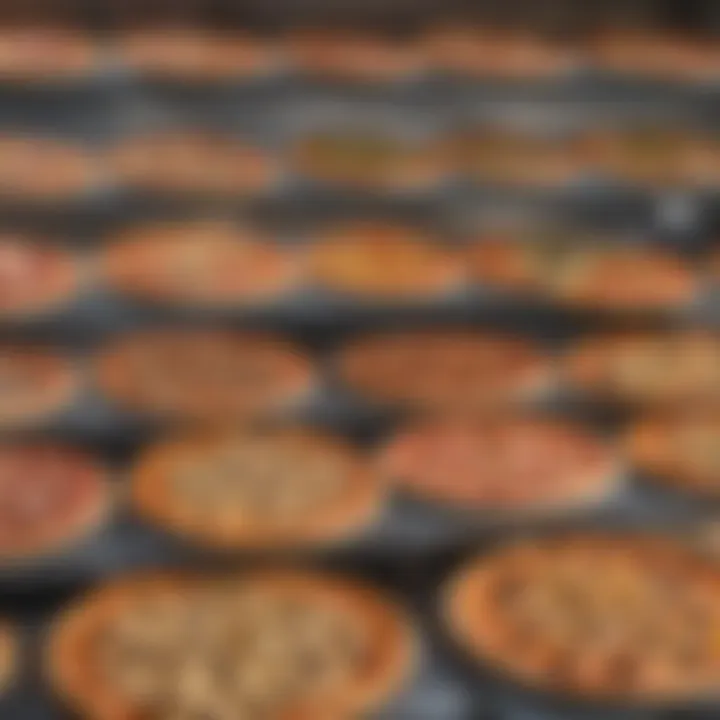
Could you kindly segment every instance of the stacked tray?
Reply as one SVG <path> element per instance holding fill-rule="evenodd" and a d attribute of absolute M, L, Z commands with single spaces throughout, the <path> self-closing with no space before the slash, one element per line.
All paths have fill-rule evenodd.
<path fill-rule="evenodd" d="M 491 15 L 465 25 L 415 16 L 411 33 L 380 23 L 334 32 L 290 14 L 285 28 L 273 27 L 267 8 L 235 14 L 217 3 L 215 20 L 243 20 L 236 30 L 200 29 L 196 14 L 164 31 L 157 22 L 127 31 L 133 12 L 110 7 L 48 28 L 0 33 L 0 478 L 0 619 L 0 716 L 59 719 L 67 709 L 97 720 L 125 720 L 144 708 L 149 720 L 265 718 L 344 718 L 364 714 L 390 720 L 661 717 L 672 708 L 715 717 L 719 676 L 717 597 L 720 575 L 702 531 L 717 502 L 720 372 L 720 253 L 716 233 L 720 162 L 715 85 L 719 52 L 697 34 L 616 31 L 556 36 L 498 29 Z M 210 671 L 218 663 L 236 673 L 231 679 Z"/>

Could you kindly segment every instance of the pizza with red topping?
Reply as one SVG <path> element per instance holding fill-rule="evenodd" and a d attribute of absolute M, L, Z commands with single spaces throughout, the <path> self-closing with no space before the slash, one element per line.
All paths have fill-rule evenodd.
<path fill-rule="evenodd" d="M 132 297 L 159 302 L 177 304 L 224 305 L 242 302 L 254 302 L 274 299 L 295 287 L 299 279 L 299 263 L 290 251 L 255 232 L 225 223 L 212 221 L 186 223 L 157 223 L 128 229 L 116 236 L 104 255 L 104 273 L 111 287 Z"/>
<path fill-rule="evenodd" d="M 422 329 L 369 335 L 352 342 L 341 351 L 338 358 L 339 372 L 350 389 L 374 401 L 436 407 L 469 407 L 491 403 L 519 402 L 532 399 L 548 387 L 551 379 L 551 370 L 548 360 L 530 343 L 524 339 L 463 331 Z"/>
<path fill-rule="evenodd" d="M 309 262 L 311 279 L 321 287 L 361 296 L 376 297 L 401 297 L 435 295 L 450 291 L 460 283 L 461 269 L 457 254 L 421 231 L 405 227 L 372 223 L 359 223 L 330 230 L 311 246 Z"/>
<path fill-rule="evenodd" d="M 255 429 L 211 432 L 166 442 L 151 448 L 143 454 L 133 473 L 132 497 L 134 506 L 141 516 L 170 531 L 204 544 L 228 548 L 261 546 L 293 546 L 333 542 L 359 532 L 380 513 L 383 496 L 380 482 L 360 453 L 339 439 L 298 429 Z"/>
<path fill-rule="evenodd" d="M 120 143 L 109 156 L 110 171 L 121 185 L 136 191 L 231 196 L 265 191 L 277 180 L 278 170 L 274 163 L 262 150 L 236 138 L 226 135 L 184 131 L 165 131 L 131 137 Z"/>
<path fill-rule="evenodd" d="M 67 250 L 44 243 L 39 243 L 29 238 L 0 234 L 0 315 L 25 315 L 55 310 L 68 303 L 79 293 L 82 282 L 82 273 L 79 263 Z"/>
<path fill-rule="evenodd" d="M 710 332 L 687 331 L 659 333 L 630 333 L 593 336 L 579 342 L 567 352 L 562 362 L 564 378 L 569 386 L 589 395 L 631 403 L 716 403 L 720 398 L 720 339 Z"/>
<path fill-rule="evenodd" d="M 0 345 L 0 427 L 20 426 L 46 420 L 68 407 L 80 392 L 81 379 L 75 364 L 67 357 L 44 349 L 9 345 Z"/>
<path fill-rule="evenodd" d="M 446 587 L 446 617 L 453 636 L 474 658 L 493 665 L 504 674 L 534 688 L 590 699 L 649 702 L 698 699 L 713 696 L 720 681 L 720 571 L 717 564 L 665 539 L 622 536 L 576 536 L 524 541 L 470 561 Z"/>
<path fill-rule="evenodd" d="M 360 716 L 382 708 L 411 673 L 415 660 L 415 642 L 407 618 L 392 602 L 360 584 L 315 574 L 277 570 L 232 577 L 206 578 L 152 574 L 123 580 L 97 590 L 68 609 L 54 630 L 49 647 L 51 676 L 57 689 L 74 709 L 95 720 L 143 717 L 149 720 L 201 717 L 223 720 L 331 720 Z"/>
<path fill-rule="evenodd" d="M 687 263 L 677 255 L 655 248 L 592 244 L 561 239 L 550 241 L 495 236 L 480 239 L 468 247 L 467 264 L 470 275 L 475 281 L 505 290 L 543 297 L 563 305 L 597 310 L 631 310 L 646 311 L 671 309 L 688 305 L 698 293 L 699 281 Z"/>
<path fill-rule="evenodd" d="M 106 471 L 93 458 L 81 451 L 45 443 L 0 444 L 0 560 L 7 561 L 34 555 L 54 554 L 80 540 L 102 524 L 110 511 L 110 495 Z"/>
<path fill-rule="evenodd" d="M 480 510 L 537 511 L 576 507 L 605 499 L 613 489 L 618 478 L 619 464 L 613 450 L 600 439 L 581 429 L 559 421 L 526 417 L 467 417 L 460 416 L 419 420 L 400 430 L 390 441 L 381 454 L 381 466 L 386 477 L 398 484 L 401 489 L 421 499 L 442 503 L 459 509 Z"/>
<path fill-rule="evenodd" d="M 278 410 L 297 400 L 310 389 L 312 368 L 308 357 L 299 349 L 282 339 L 259 333 L 188 329 L 168 329 L 153 331 L 142 331 L 122 337 L 99 354 L 97 369 L 100 386 L 111 399 L 134 410 L 164 416 L 188 419 L 220 419 Z"/>

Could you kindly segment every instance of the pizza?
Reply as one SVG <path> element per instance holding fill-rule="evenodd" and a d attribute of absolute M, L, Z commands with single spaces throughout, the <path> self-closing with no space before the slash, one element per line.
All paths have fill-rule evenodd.
<path fill-rule="evenodd" d="M 428 144 L 415 142 L 375 129 L 346 128 L 342 130 L 332 129 L 311 133 L 299 139 L 291 150 L 290 158 L 291 166 L 301 176 L 324 184 L 337 185 L 365 190 L 388 192 L 411 192 L 427 189 L 442 181 L 446 175 L 443 159 L 435 149 Z"/>
<path fill-rule="evenodd" d="M 333 542 L 359 532 L 372 521 L 381 509 L 382 495 L 380 483 L 359 451 L 338 439 L 305 430 L 290 428 L 247 428 L 243 430 L 212 431 L 169 441 L 150 448 L 141 458 L 133 474 L 132 501 L 139 515 L 170 531 L 207 545 L 222 547 L 289 546 Z"/>
<path fill-rule="evenodd" d="M 0 316 L 12 316 L 32 314 L 55 310 L 69 303 L 80 291 L 83 279 L 80 264 L 68 251 L 57 246 L 36 242 L 30 238 L 0 233 Z"/>
<path fill-rule="evenodd" d="M 309 263 L 311 280 L 322 287 L 361 296 L 390 297 L 404 297 L 442 294 L 455 288 L 461 282 L 461 266 L 454 252 L 420 230 L 388 224 L 365 222 L 331 229 L 310 247 Z"/>
<path fill-rule="evenodd" d="M 544 37 L 538 34 L 479 27 L 468 24 L 463 26 L 441 26 L 428 33 L 423 43 L 429 64 L 440 72 L 475 78 L 528 79 L 538 79 L 566 74 L 579 64 L 580 58 L 578 51 L 569 44 Z"/>
<path fill-rule="evenodd" d="M 420 329 L 367 335 L 352 342 L 339 352 L 338 363 L 339 373 L 350 389 L 374 401 L 447 408 L 522 401 L 533 399 L 550 385 L 551 370 L 548 360 L 531 343 L 519 338 L 457 330 L 440 330 Z"/>
<path fill-rule="evenodd" d="M 111 173 L 121 186 L 140 192 L 173 193 L 230 196 L 264 192 L 277 180 L 278 172 L 274 162 L 260 149 L 228 135 L 189 131 L 164 131 L 129 137 L 113 149 L 108 160 Z"/>
<path fill-rule="evenodd" d="M 62 201 L 76 198 L 97 188 L 102 179 L 100 165 L 91 153 L 78 145 L 44 137 L 0 134 L 0 196 L 7 200 L 22 201 Z"/>
<path fill-rule="evenodd" d="M 335 720 L 363 715 L 385 704 L 411 673 L 415 658 L 415 640 L 405 615 L 390 601 L 361 584 L 308 572 L 274 570 L 229 577 L 205 577 L 153 574 L 121 580 L 99 589 L 69 608 L 52 632 L 49 648 L 50 674 L 58 691 L 74 709 L 95 720 L 142 717 L 151 720 L 198 717 L 218 719 Z"/>
<path fill-rule="evenodd" d="M 192 419 L 219 419 L 278 410 L 301 397 L 309 390 L 311 382 L 311 363 L 302 351 L 286 341 L 267 334 L 238 331 L 189 328 L 141 331 L 122 337 L 100 353 L 97 362 L 99 385 L 111 399 L 136 411 L 165 416 Z"/>
<path fill-rule="evenodd" d="M 89 76 L 98 69 L 100 57 L 99 45 L 90 34 L 79 30 L 54 26 L 7 26 L 0 29 L 0 80 L 14 82 L 40 82 L 45 83 L 81 79 Z"/>
<path fill-rule="evenodd" d="M 91 457 L 82 451 L 47 443 L 0 443 L 0 561 L 9 562 L 31 556 L 54 554 L 78 541 L 100 526 L 110 512 L 110 494 L 106 471 Z"/>
<path fill-rule="evenodd" d="M 471 655 L 526 685 L 547 691 L 596 700 L 657 702 L 687 699 L 693 701 L 714 695 L 720 679 L 720 648 L 717 641 L 720 631 L 720 573 L 718 565 L 667 539 L 636 536 L 577 536 L 524 541 L 471 561 L 446 586 L 446 615 L 452 635 Z"/>
<path fill-rule="evenodd" d="M 619 464 L 613 450 L 605 443 L 588 432 L 560 421 L 522 416 L 494 416 L 490 417 L 464 416 L 428 418 L 417 420 L 400 429 L 382 451 L 380 461 L 384 475 L 409 494 L 420 499 L 461 509 L 495 511 L 538 511 L 577 507 L 602 500 L 614 489 L 619 473 Z"/>
<path fill-rule="evenodd" d="M 104 274 L 110 286 L 132 297 L 171 304 L 226 305 L 242 302 L 255 302 L 274 299 L 296 286 L 299 280 L 298 262 L 288 249 L 283 249 L 259 233 L 218 221 L 196 221 L 187 223 L 153 223 L 127 229 L 116 236 L 103 255 Z"/>
<path fill-rule="evenodd" d="M 290 67 L 304 75 L 331 80 L 366 82 L 377 82 L 401 80 L 419 72 L 422 67 L 422 57 L 418 48 L 406 39 L 387 37 L 377 33 L 342 30 L 305 29 L 293 33 L 285 38 L 284 47 Z"/>
<path fill-rule="evenodd" d="M 510 186 L 532 186 L 543 187 L 560 186 L 573 182 L 585 172 L 586 166 L 581 139 L 571 134 L 554 134 L 531 132 L 518 128 L 488 125 L 463 130 L 451 136 L 447 142 L 447 153 L 458 172 L 476 182 L 499 184 Z"/>
<path fill-rule="evenodd" d="M 625 75 L 631 75 L 653 79 L 677 81 L 701 81 L 717 79 L 720 75 L 720 54 L 710 39 L 648 31 L 620 31 L 614 30 L 600 35 L 593 40 L 590 47 L 591 62 L 599 69 Z"/>
<path fill-rule="evenodd" d="M 468 247 L 467 266 L 471 278 L 477 282 L 501 289 L 544 298 L 565 305 L 583 308 L 605 310 L 659 310 L 676 308 L 689 304 L 697 294 L 699 282 L 688 265 L 676 254 L 656 248 L 609 244 L 578 242 L 576 238 L 526 239 L 496 235 L 478 239 Z"/>
<path fill-rule="evenodd" d="M 81 378 L 75 365 L 68 357 L 43 348 L 1 344 L 0 349 L 0 427 L 22 426 L 46 420 L 70 406 L 80 391 Z"/>
<path fill-rule="evenodd" d="M 115 38 L 114 44 L 122 65 L 143 77 L 153 80 L 184 82 L 226 81 L 247 79 L 266 75 L 277 66 L 277 58 L 273 46 L 263 38 L 243 32 L 176 27 L 142 28 L 128 31 Z"/>
<path fill-rule="evenodd" d="M 627 431 L 625 441 L 627 453 L 630 460 L 639 470 L 653 479 L 671 486 L 709 496 L 720 494 L 720 414 L 714 411 L 688 410 L 684 412 L 660 413 L 650 414 L 635 421 Z"/>
<path fill-rule="evenodd" d="M 569 386 L 592 396 L 634 404 L 714 403 L 720 399 L 720 339 L 710 332 L 694 331 L 607 334 L 586 338 L 568 350 L 561 363 L 565 381 Z"/>

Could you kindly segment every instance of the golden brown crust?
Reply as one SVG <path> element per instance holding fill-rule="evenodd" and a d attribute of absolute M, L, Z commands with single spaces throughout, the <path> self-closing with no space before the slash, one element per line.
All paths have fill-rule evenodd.
<path fill-rule="evenodd" d="M 112 287 L 130 296 L 152 301 L 186 304 L 215 305 L 272 300 L 299 285 L 299 263 L 289 249 L 284 249 L 258 233 L 238 228 L 226 223 L 209 221 L 181 224 L 152 224 L 129 229 L 118 235 L 105 252 L 102 263 L 105 276 Z"/>
<path fill-rule="evenodd" d="M 432 407 L 471 407 L 497 403 L 518 402 L 531 399 L 548 388 L 552 378 L 552 368 L 549 360 L 524 339 L 465 331 L 423 329 L 371 335 L 356 340 L 342 350 L 338 358 L 339 372 L 350 388 L 380 402 L 393 402 Z"/>
<path fill-rule="evenodd" d="M 123 65 L 145 77 L 157 80 L 194 82 L 199 81 L 223 81 L 243 79 L 265 75 L 276 68 L 278 60 L 274 48 L 266 39 L 244 33 L 204 30 L 192 28 L 168 27 L 139 29 L 127 32 L 115 40 L 116 47 Z"/>
<path fill-rule="evenodd" d="M 718 648 L 720 575 L 717 568 L 686 548 L 658 538 L 589 535 L 525 541 L 466 564 L 446 587 L 446 618 L 454 638 L 476 658 L 486 660 L 516 679 L 539 689 L 596 699 L 654 702 L 700 697 L 712 693 L 720 676 L 720 655 Z"/>
<path fill-rule="evenodd" d="M 51 312 L 65 306 L 79 293 L 84 280 L 84 269 L 79 261 L 67 250 L 27 238 L 8 235 L 0 235 L 0 316 L 23 316 Z"/>
<path fill-rule="evenodd" d="M 561 363 L 561 371 L 564 381 L 571 387 L 596 397 L 633 404 L 683 404 L 690 403 L 713 404 L 720 400 L 720 339 L 711 332 L 700 331 L 628 333 L 592 336 L 581 341 L 567 351 Z"/>
<path fill-rule="evenodd" d="M 620 467 L 615 451 L 598 438 L 566 423 L 531 417 L 495 415 L 491 418 L 474 416 L 441 417 L 416 421 L 398 432 L 382 452 L 380 460 L 384 473 L 404 490 L 423 499 L 448 504 L 459 509 L 541 512 L 585 505 L 607 498 L 617 483 Z"/>
<path fill-rule="evenodd" d="M 632 463 L 651 478 L 670 486 L 708 496 L 720 495 L 720 415 L 715 411 L 687 411 L 683 412 L 661 413 L 650 414 L 637 420 L 628 428 L 625 437 L 626 451 Z"/>
<path fill-rule="evenodd" d="M 262 593 L 261 597 L 283 599 L 340 614 L 366 637 L 367 644 L 360 663 L 355 663 L 353 675 L 334 687 L 318 694 L 273 699 L 273 716 L 279 720 L 328 720 L 367 712 L 379 707 L 398 689 L 410 672 L 415 660 L 414 637 L 402 612 L 367 588 L 345 581 L 313 574 L 279 570 L 259 572 L 222 580 L 174 575 L 152 574 L 124 580 L 97 590 L 84 601 L 71 607 L 56 625 L 48 650 L 49 669 L 55 687 L 74 708 L 99 720 L 129 720 L 148 716 L 147 712 L 128 699 L 101 670 L 96 644 L 121 615 L 144 598 L 164 601 L 176 606 L 191 599 L 195 593 L 216 589 L 239 592 L 248 591 Z M 238 710 L 230 705 L 228 718 L 234 716 Z M 288 642 L 284 635 L 280 642 Z"/>
<path fill-rule="evenodd" d="M 226 419 L 274 411 L 296 400 L 310 389 L 312 369 L 308 358 L 302 351 L 284 340 L 262 333 L 203 330 L 175 330 L 169 329 L 131 334 L 119 340 L 100 354 L 96 366 L 99 383 L 103 391 L 116 402 L 138 411 L 189 419 Z"/>
<path fill-rule="evenodd" d="M 571 241 L 549 245 L 540 241 L 519 241 L 509 237 L 491 237 L 474 242 L 468 249 L 467 262 L 471 277 L 477 281 L 504 289 L 542 296 L 566 306 L 591 309 L 649 311 L 666 310 L 687 305 L 697 293 L 699 281 L 679 256 L 654 248 L 614 247 L 575 244 Z"/>
<path fill-rule="evenodd" d="M 0 406 L 0 427 L 21 426 L 45 420 L 68 407 L 80 392 L 81 386 L 81 378 L 79 370 L 69 358 L 44 349 L 4 345 L 0 347 L 0 384 L 2 399 Z"/>
<path fill-rule="evenodd" d="M 439 148 L 425 142 L 417 143 L 376 130 L 359 131 L 350 129 L 331 130 L 312 133 L 300 138 L 290 150 L 290 164 L 298 174 L 315 181 L 367 190 L 391 192 L 414 192 L 426 190 L 444 180 L 448 173 L 444 155 Z"/>
<path fill-rule="evenodd" d="M 423 64 L 422 56 L 417 47 L 407 40 L 387 37 L 376 34 L 353 31 L 314 29 L 293 32 L 284 39 L 284 50 L 291 68 L 304 74 L 329 79 L 360 82 L 380 82 L 404 79 L 420 71 Z"/>
<path fill-rule="evenodd" d="M 291 546 L 335 542 L 362 530 L 379 513 L 384 493 L 378 477 L 356 451 L 335 438 L 299 430 L 257 430 L 212 432 L 183 438 L 153 447 L 142 456 L 133 474 L 132 497 L 135 508 L 143 516 L 167 529 L 205 544 L 226 548 L 258 546 Z"/>
<path fill-rule="evenodd" d="M 106 160 L 115 179 L 123 186 L 140 191 L 229 196 L 265 192 L 278 180 L 279 170 L 275 161 L 262 150 L 230 136 L 192 131 L 165 131 L 130 137 L 114 148 Z"/>
<path fill-rule="evenodd" d="M 309 249 L 309 272 L 311 280 L 323 287 L 362 296 L 377 297 L 409 297 L 438 294 L 452 290 L 461 281 L 461 268 L 456 252 L 417 230 L 390 225 L 363 223 L 334 229 L 327 233 Z"/>

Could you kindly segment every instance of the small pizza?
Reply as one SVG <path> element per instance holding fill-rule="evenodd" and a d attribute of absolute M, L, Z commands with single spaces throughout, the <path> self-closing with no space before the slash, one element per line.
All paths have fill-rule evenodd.
<path fill-rule="evenodd" d="M 110 508 L 110 495 L 106 472 L 93 458 L 78 450 L 47 444 L 30 443 L 26 444 L 0 444 L 0 560 L 12 562 L 17 559 L 36 555 L 53 554 L 81 539 L 100 526 L 107 516 Z"/>
<path fill-rule="evenodd" d="M 409 676 L 415 661 L 415 642 L 408 620 L 393 603 L 360 584 L 315 574 L 277 570 L 232 577 L 206 578 L 152 574 L 119 581 L 99 589 L 67 611 L 50 637 L 50 674 L 58 691 L 74 709 L 95 720 L 139 717 L 155 719 L 201 717 L 223 719 L 334 720 L 364 715 L 384 705 Z"/>
<path fill-rule="evenodd" d="M 65 409 L 71 404 L 80 391 L 81 379 L 75 365 L 69 358 L 45 349 L 25 347 L 4 344 L 0 346 L 0 428 L 43 421 Z"/>
<path fill-rule="evenodd" d="M 61 201 L 76 198 L 95 189 L 102 180 L 100 165 L 91 153 L 77 145 L 48 138 L 2 134 L 0 138 L 0 196 L 8 200 L 31 201 Z"/>
<path fill-rule="evenodd" d="M 266 191 L 278 178 L 278 170 L 274 163 L 262 150 L 236 138 L 225 135 L 186 131 L 166 131 L 132 137 L 122 142 L 111 152 L 108 162 L 114 178 L 123 186 L 141 192 L 172 193 L 232 196 Z"/>
<path fill-rule="evenodd" d="M 105 276 L 112 287 L 132 297 L 172 304 L 227 305 L 239 302 L 253 302 L 274 299 L 295 286 L 298 281 L 299 270 L 297 260 L 290 252 L 256 233 L 217 221 L 196 221 L 188 223 L 155 223 L 125 230 L 118 236 L 105 252 L 103 263 Z"/>
<path fill-rule="evenodd" d="M 276 67 L 277 61 L 273 46 L 262 38 L 245 33 L 218 30 L 214 31 L 195 28 L 168 27 L 138 29 L 124 33 L 114 40 L 121 64 L 144 77 L 154 80 L 182 82 L 231 81 L 263 76 Z"/>
<path fill-rule="evenodd" d="M 714 411 L 689 410 L 685 412 L 659 413 L 641 418 L 632 424 L 626 435 L 626 448 L 630 460 L 638 469 L 652 478 L 672 486 L 709 496 L 720 494 L 720 414 Z"/>
<path fill-rule="evenodd" d="M 567 352 L 562 363 L 563 374 L 567 383 L 581 392 L 607 399 L 630 403 L 653 404 L 707 402 L 714 403 L 720 400 L 720 338 L 709 332 L 688 331 L 661 333 L 629 333 L 594 336 L 583 340 Z"/>
<path fill-rule="evenodd" d="M 45 243 L 41 244 L 29 238 L 0 234 L 0 316 L 26 315 L 55 310 L 68 303 L 79 293 L 82 280 L 82 274 L 79 263 L 68 251 Z"/>
<path fill-rule="evenodd" d="M 529 132 L 518 129 L 488 126 L 461 132 L 449 138 L 447 154 L 452 158 L 453 166 L 461 173 L 477 182 L 494 183 L 510 186 L 527 186 L 546 187 L 566 185 L 581 176 L 587 170 L 580 139 L 572 135 Z"/>
<path fill-rule="evenodd" d="M 312 280 L 322 287 L 361 296 L 398 297 L 436 295 L 453 289 L 461 280 L 461 267 L 455 253 L 421 231 L 406 227 L 371 223 L 359 223 L 354 225 L 336 228 L 328 232 L 310 247 L 310 275 Z"/>
<path fill-rule="evenodd" d="M 446 174 L 443 160 L 429 144 L 412 142 L 406 139 L 376 130 L 355 130 L 348 128 L 344 130 L 332 130 L 310 134 L 300 139 L 292 150 L 290 159 L 293 168 L 299 175 L 324 184 L 331 184 L 374 191 L 411 192 L 428 189 L 443 180 Z"/>
<path fill-rule="evenodd" d="M 599 439 L 582 430 L 561 422 L 527 417 L 465 417 L 457 416 L 416 421 L 398 432 L 381 453 L 381 464 L 384 474 L 409 493 L 421 499 L 442 503 L 460 509 L 495 511 L 540 511 L 582 506 L 609 496 L 618 477 L 619 465 L 612 449 Z"/>
<path fill-rule="evenodd" d="M 591 699 L 651 702 L 698 698 L 713 695 L 720 681 L 720 568 L 684 547 L 660 538 L 598 535 L 555 538 L 522 542 L 470 562 L 447 587 L 446 615 L 454 638 L 479 660 L 491 663 L 504 673 L 538 689 Z"/>
<path fill-rule="evenodd" d="M 374 401 L 426 406 L 459 407 L 530 400 L 546 389 L 552 379 L 549 361 L 533 345 L 523 339 L 462 331 L 425 329 L 370 335 L 354 341 L 340 352 L 339 373 L 350 388 Z"/>
<path fill-rule="evenodd" d="M 88 33 L 78 30 L 60 27 L 39 26 L 8 26 L 0 29 L 0 81 L 44 83 L 82 79 L 88 77 L 99 68 L 99 43 Z"/>
<path fill-rule="evenodd" d="M 717 79 L 720 75 L 720 54 L 712 41 L 697 37 L 696 38 L 643 31 L 613 31 L 602 34 L 593 41 L 590 51 L 592 63 L 601 70 L 627 75 L 656 79 L 678 81 L 701 81 Z"/>
<path fill-rule="evenodd" d="M 655 248 L 592 244 L 570 240 L 520 239 L 496 236 L 479 239 L 468 248 L 467 264 L 471 279 L 493 287 L 543 297 L 561 304 L 583 308 L 605 310 L 660 310 L 681 307 L 690 303 L 698 292 L 698 280 L 686 263 L 677 255 Z"/>
<path fill-rule="evenodd" d="M 418 48 L 406 39 L 386 37 L 382 35 L 352 31 L 316 29 L 296 32 L 285 39 L 284 48 L 291 67 L 302 74 L 330 80 L 365 82 L 378 82 L 400 80 L 419 72 L 422 67 L 422 58 Z"/>
<path fill-rule="evenodd" d="M 287 429 L 253 429 L 212 432 L 167 442 L 148 450 L 135 468 L 132 495 L 134 506 L 141 516 L 171 531 L 202 543 L 225 548 L 263 546 L 293 546 L 337 541 L 362 530 L 380 511 L 382 495 L 379 482 L 359 453 L 340 440 L 307 431 Z"/>
<path fill-rule="evenodd" d="M 286 341 L 260 333 L 189 329 L 169 329 L 153 331 L 143 331 L 123 337 L 99 355 L 98 372 L 100 385 L 110 398 L 137 411 L 171 417 L 217 419 L 274 411 L 296 400 L 309 390 L 311 379 L 311 365 L 307 356 Z"/>
<path fill-rule="evenodd" d="M 497 29 L 476 27 L 470 24 L 466 26 L 440 27 L 427 34 L 424 44 L 430 65 L 442 72 L 475 78 L 536 79 L 563 75 L 574 69 L 581 59 L 577 50 L 568 43 L 556 41 L 537 34 L 503 31 Z"/>

